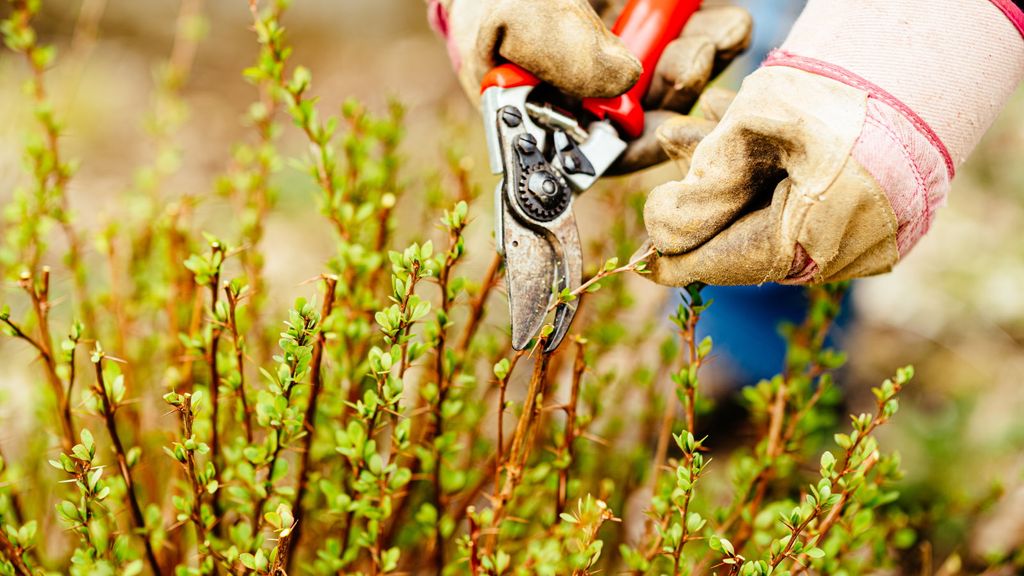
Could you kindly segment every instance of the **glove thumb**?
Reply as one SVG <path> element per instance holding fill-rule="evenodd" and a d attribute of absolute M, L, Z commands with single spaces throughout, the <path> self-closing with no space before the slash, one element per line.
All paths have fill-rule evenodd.
<path fill-rule="evenodd" d="M 566 94 L 579 98 L 616 96 L 628 90 L 638 79 L 642 71 L 641 63 L 626 47 L 619 38 L 610 32 L 585 0 L 497 0 L 493 9 L 484 14 L 474 53 L 491 56 L 478 64 L 486 68 L 501 63 L 494 56 L 517 64 Z M 456 5 L 475 3 L 480 0 L 460 0 Z M 481 77 L 488 70 L 478 70 L 475 75 Z"/>

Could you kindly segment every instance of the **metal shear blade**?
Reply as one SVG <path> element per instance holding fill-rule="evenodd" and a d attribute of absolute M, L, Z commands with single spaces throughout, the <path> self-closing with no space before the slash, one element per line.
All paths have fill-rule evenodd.
<path fill-rule="evenodd" d="M 553 291 L 578 287 L 582 281 L 582 259 L 579 248 L 579 237 L 572 211 L 566 211 L 558 222 L 541 229 L 527 227 L 508 212 L 516 209 L 507 203 L 508 195 L 502 194 L 506 200 L 502 204 L 501 225 L 503 229 L 507 284 L 509 297 L 513 347 L 518 350 L 524 349 L 543 327 L 553 299 Z M 548 340 L 546 351 L 555 350 L 568 331 L 576 311 L 577 302 L 559 304 L 555 309 L 554 330 Z M 504 182 L 498 187 L 506 188 Z"/>
<path fill-rule="evenodd" d="M 529 128 L 528 120 L 520 107 L 506 106 L 497 111 L 495 128 L 504 177 L 496 191 L 499 249 L 505 257 L 514 349 L 523 349 L 542 328 L 549 311 L 554 292 L 577 288 L 582 283 L 582 259 L 579 235 L 572 209 L 573 191 L 563 174 L 546 159 L 542 151 L 543 142 L 539 142 Z M 554 328 L 545 349 L 550 352 L 557 347 L 569 329 L 576 310 L 576 302 L 558 304 L 555 310 Z"/>

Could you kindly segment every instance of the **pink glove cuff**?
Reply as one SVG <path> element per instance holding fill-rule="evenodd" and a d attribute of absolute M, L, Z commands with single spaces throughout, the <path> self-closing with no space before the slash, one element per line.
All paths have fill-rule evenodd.
<path fill-rule="evenodd" d="M 937 209 L 946 203 L 951 181 L 948 154 L 941 154 L 930 137 L 921 132 L 916 123 L 909 121 L 902 111 L 879 99 L 869 97 L 865 126 L 852 152 L 852 157 L 873 176 L 889 200 L 897 221 L 896 243 L 901 258 L 905 256 L 928 230 L 933 222 Z"/>
<path fill-rule="evenodd" d="M 815 0 L 810 1 L 781 50 L 772 53 L 763 65 L 794 67 L 865 91 L 868 97 L 865 124 L 850 156 L 872 175 L 887 197 L 897 220 L 897 248 L 903 258 L 931 226 L 937 208 L 945 202 L 955 170 L 969 155 L 1024 75 L 1024 11 L 1012 0 Z M 787 283 L 813 282 L 819 268 L 802 247 L 798 246 Z"/>
<path fill-rule="evenodd" d="M 829 63 L 776 50 L 770 54 L 764 65 L 792 67 L 829 78 L 862 90 L 868 95 L 864 127 L 851 152 L 851 157 L 870 173 L 887 197 L 897 220 L 896 244 L 902 259 L 929 229 L 938 207 L 945 203 L 954 171 L 954 164 L 946 147 L 930 126 L 911 109 L 883 89 L 845 69 Z M 813 281 L 818 272 L 818 266 L 803 248 L 799 245 L 786 283 L 801 284 Z"/>
<path fill-rule="evenodd" d="M 440 0 L 429 0 L 428 5 L 428 21 L 432 29 L 445 40 L 450 61 L 455 71 L 461 70 L 461 56 L 455 43 L 450 33 L 449 20 L 447 8 L 442 4 Z"/>
<path fill-rule="evenodd" d="M 1001 11 L 1020 33 L 1024 37 L 1024 11 L 1016 4 L 1011 0 L 991 0 L 994 5 Z"/>
<path fill-rule="evenodd" d="M 879 86 L 837 65 L 812 58 L 800 56 L 784 50 L 773 50 L 762 66 L 785 66 L 799 69 L 829 78 L 866 92 L 870 99 L 884 103 L 901 114 L 941 154 L 951 179 L 955 174 L 955 166 L 947 148 L 940 138 L 924 119 L 923 119 L 908 106 Z"/>
<path fill-rule="evenodd" d="M 814 59 L 855 75 L 879 87 L 917 115 L 931 128 L 945 146 L 955 167 L 963 163 L 1001 110 L 1024 75 L 1024 13 L 1009 0 L 810 0 L 782 47 L 788 53 Z"/>

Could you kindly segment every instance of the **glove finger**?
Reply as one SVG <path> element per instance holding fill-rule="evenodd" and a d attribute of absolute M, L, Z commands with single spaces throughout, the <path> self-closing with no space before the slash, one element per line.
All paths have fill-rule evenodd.
<path fill-rule="evenodd" d="M 709 40 L 715 46 L 715 59 L 712 76 L 716 75 L 750 46 L 753 28 L 753 19 L 747 10 L 734 6 L 719 6 L 705 8 L 695 13 L 687 23 L 681 37 L 701 37 Z"/>
<path fill-rule="evenodd" d="M 704 117 L 704 118 L 718 123 L 724 117 L 725 113 L 736 97 L 736 91 L 715 87 L 706 90 L 699 98 L 698 105 Z"/>
<path fill-rule="evenodd" d="M 771 134 L 754 131 L 740 122 L 726 127 L 721 125 L 710 133 L 694 150 L 687 175 L 683 181 L 667 183 L 652 190 L 645 205 L 644 217 L 649 235 L 657 248 L 664 254 L 683 254 L 704 243 L 730 225 L 742 215 L 768 205 L 772 200 L 776 188 L 787 176 L 783 163 L 785 143 Z M 690 144 L 684 136 L 677 136 L 683 144 L 675 144 L 672 152 L 685 162 Z"/>
<path fill-rule="evenodd" d="M 645 132 L 636 140 L 630 143 L 628 148 L 613 166 L 608 170 L 608 175 L 620 175 L 642 170 L 671 159 L 675 161 L 683 173 L 688 172 L 693 153 L 699 143 L 713 130 L 735 96 L 735 92 L 723 89 L 709 89 L 700 97 L 699 102 L 704 117 L 685 116 L 666 110 L 655 110 L 645 113 Z"/>
<path fill-rule="evenodd" d="M 637 80 L 641 72 L 640 61 L 603 24 L 594 11 L 584 0 L 522 0 L 518 2 L 499 2 L 497 7 L 484 17 L 476 47 L 476 54 L 497 55 L 524 68 L 544 82 L 575 98 L 612 97 L 627 91 Z M 486 63 L 493 67 L 499 61 Z"/>
<path fill-rule="evenodd" d="M 696 145 L 714 128 L 715 123 L 699 118 L 683 116 L 664 110 L 653 110 L 645 114 L 645 131 L 638 139 L 631 142 L 626 150 L 609 171 L 609 175 L 619 175 L 637 171 L 674 159 L 684 165 L 680 156 L 687 156 L 684 151 L 676 152 L 677 149 L 688 149 L 690 156 Z"/>
<path fill-rule="evenodd" d="M 645 113 L 644 132 L 635 140 L 631 141 L 624 152 L 608 170 L 607 175 L 620 175 L 642 170 L 651 166 L 667 161 L 669 157 L 658 141 L 657 131 L 660 126 L 679 116 L 673 112 L 658 110 L 654 110 Z"/>
<path fill-rule="evenodd" d="M 788 275 L 796 248 L 792 241 L 784 240 L 782 216 L 789 192 L 788 182 L 779 186 L 771 205 L 743 216 L 702 245 L 689 252 L 673 255 L 661 254 L 649 260 L 647 268 L 650 272 L 650 278 L 657 283 L 674 286 L 684 286 L 696 281 L 716 285 L 748 285 L 781 280 Z"/>
<path fill-rule="evenodd" d="M 707 37 L 681 37 L 668 45 L 659 61 L 650 87 L 644 100 L 644 108 L 649 109 L 664 109 L 682 113 L 689 112 L 710 80 L 715 60 L 715 46 Z"/>
<path fill-rule="evenodd" d="M 716 128 L 717 122 L 702 118 L 677 115 L 663 122 L 657 129 L 657 138 L 659 146 L 664 150 L 666 155 L 678 164 L 683 174 L 688 173 L 696 147 Z"/>
<path fill-rule="evenodd" d="M 681 36 L 667 47 L 659 62 L 650 88 L 644 102 L 646 109 L 662 108 L 684 113 L 689 111 L 711 79 L 721 71 L 750 45 L 753 20 L 745 9 L 734 7 L 717 7 L 700 10 L 688 22 Z"/>

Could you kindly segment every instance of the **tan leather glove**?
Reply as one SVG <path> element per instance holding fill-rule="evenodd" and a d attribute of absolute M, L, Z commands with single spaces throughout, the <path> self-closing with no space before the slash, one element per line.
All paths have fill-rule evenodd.
<path fill-rule="evenodd" d="M 698 280 L 708 284 L 731 285 L 802 279 L 809 272 L 816 281 L 841 279 L 886 271 L 897 261 L 896 218 L 883 191 L 850 154 L 865 122 L 867 97 L 863 92 L 828 79 L 788 68 L 764 68 L 749 76 L 718 127 L 693 150 L 700 136 L 688 118 L 663 127 L 661 133 L 671 154 L 683 163 L 689 162 L 689 173 L 683 181 L 666 183 L 651 192 L 644 210 L 645 222 L 653 245 L 663 254 L 650 263 L 652 278 L 659 283 L 682 286 Z M 818 269 L 808 272 L 808 256 Z"/>
<path fill-rule="evenodd" d="M 769 56 L 763 67 L 748 77 L 718 126 L 701 142 L 706 126 L 691 118 L 675 119 L 658 130 L 664 144 L 680 163 L 687 177 L 652 190 L 644 210 L 650 240 L 661 254 L 650 262 L 651 278 L 662 284 L 684 285 L 697 281 L 711 284 L 816 283 L 883 273 L 909 252 L 929 228 L 939 207 L 945 202 L 955 170 L 968 155 L 1024 75 L 1024 12 L 1005 2 L 946 0 L 811 0 L 783 47 Z"/>
<path fill-rule="evenodd" d="M 566 94 L 577 98 L 614 96 L 626 91 L 636 82 L 641 72 L 640 62 L 604 25 L 586 0 L 440 0 L 431 3 L 430 12 L 435 25 L 448 40 L 450 53 L 461 83 L 468 96 L 475 102 L 479 99 L 481 81 L 488 71 L 505 61 L 517 64 Z"/>
<path fill-rule="evenodd" d="M 428 0 L 430 18 L 434 26 L 447 40 L 450 56 L 464 90 L 473 102 L 478 102 L 481 82 L 486 73 L 502 62 L 512 62 L 531 72 L 544 82 L 575 98 L 610 97 L 623 93 L 635 83 L 641 72 L 640 63 L 606 27 L 587 0 Z M 621 173 L 646 167 L 668 159 L 654 135 L 657 125 L 679 113 L 687 113 L 711 78 L 750 44 L 751 20 L 747 12 L 739 8 L 719 7 L 701 10 L 692 17 L 678 40 L 668 46 L 661 60 L 644 104 L 650 109 L 646 132 L 621 158 L 614 171 Z M 604 8 L 608 19 L 617 8 Z"/>
<path fill-rule="evenodd" d="M 666 122 L 689 113 L 712 80 L 750 46 L 752 28 L 750 13 L 740 7 L 720 6 L 701 9 L 690 18 L 679 38 L 668 46 L 659 61 L 652 83 L 644 100 L 644 107 L 647 111 L 644 134 L 631 144 L 611 170 L 611 175 L 636 171 L 668 160 L 669 156 L 657 136 L 657 129 Z M 696 132 L 692 136 L 701 137 L 709 132 L 713 124 L 696 119 L 688 125 Z"/>

